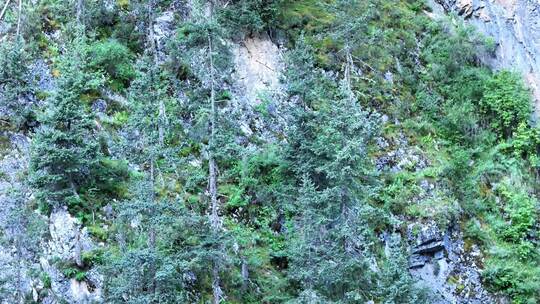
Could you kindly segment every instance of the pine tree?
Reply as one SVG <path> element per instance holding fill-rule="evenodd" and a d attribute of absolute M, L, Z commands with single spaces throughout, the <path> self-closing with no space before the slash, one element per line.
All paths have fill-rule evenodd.
<path fill-rule="evenodd" d="M 174 203 L 161 199 L 156 192 L 156 179 L 166 152 L 163 113 L 164 101 L 167 97 L 164 92 L 158 68 L 146 53 L 139 61 L 136 76 L 128 92 L 130 111 L 130 116 L 124 129 L 125 141 L 120 145 L 123 155 L 132 163 L 137 165 L 140 169 L 140 177 L 134 181 L 131 193 L 131 198 L 121 203 L 117 206 L 123 238 L 133 232 L 129 225 L 129 221 L 138 221 L 138 234 L 132 238 L 122 240 L 130 249 L 124 249 L 118 257 L 108 264 L 106 270 L 113 275 L 107 286 L 109 300 L 113 302 L 121 301 L 122 295 L 127 293 L 130 300 L 137 303 L 163 303 L 157 300 L 160 296 L 168 296 L 172 304 L 178 295 L 173 291 L 158 291 L 158 269 L 162 265 L 164 257 L 159 250 L 159 238 L 166 226 L 170 225 L 171 217 L 165 212 L 174 211 Z M 141 277 L 139 272 L 123 269 L 123 263 L 130 263 L 134 269 L 145 274 Z"/>
<path fill-rule="evenodd" d="M 96 89 L 101 84 L 102 78 L 86 69 L 88 61 L 85 40 L 82 35 L 72 42 L 73 47 L 61 58 L 59 69 L 60 73 L 57 90 L 47 101 L 47 110 L 40 119 L 41 125 L 33 138 L 31 150 L 30 180 L 36 191 L 36 197 L 43 207 L 48 208 L 62 206 L 77 207 L 83 203 L 79 193 L 81 189 L 92 183 L 95 178 L 95 173 L 92 169 L 97 165 L 101 154 L 94 133 L 94 121 L 88 113 L 81 99 L 82 95 Z"/>
<path fill-rule="evenodd" d="M 387 241 L 386 258 L 382 265 L 381 270 L 378 274 L 379 280 L 379 286 L 376 291 L 379 299 L 384 299 L 384 303 L 425 303 L 429 300 L 426 290 L 422 289 L 406 270 L 408 267 L 408 260 L 406 259 L 404 250 L 401 244 L 400 237 L 396 235 L 391 235 Z"/>
<path fill-rule="evenodd" d="M 287 73 L 288 89 L 293 101 L 287 156 L 292 177 L 296 184 L 297 194 L 290 210 L 296 215 L 293 219 L 293 229 L 289 234 L 289 266 L 288 275 L 299 288 L 296 303 L 362 303 L 373 300 L 389 303 L 397 302 L 409 303 L 424 299 L 407 271 L 407 262 L 399 252 L 399 244 L 393 244 L 391 255 L 380 273 L 375 251 L 377 241 L 375 230 L 388 224 L 389 219 L 383 211 L 371 205 L 371 199 L 377 190 L 377 177 L 369 156 L 370 144 L 379 131 L 377 114 L 366 111 L 359 104 L 359 97 L 365 96 L 363 91 L 356 91 L 356 84 L 353 80 L 353 72 L 356 68 L 351 52 L 343 58 L 344 68 L 341 75 L 328 73 L 316 67 L 313 50 L 302 37 L 288 57 L 290 66 Z M 401 286 L 397 291 L 387 277 L 392 277 Z"/>
<path fill-rule="evenodd" d="M 23 303 L 29 296 L 27 288 L 24 284 L 32 274 L 32 271 L 37 271 L 39 270 L 34 263 L 40 251 L 40 238 L 44 237 L 45 224 L 39 216 L 30 207 L 29 200 L 27 196 L 28 190 L 24 184 L 18 182 L 10 181 L 11 185 L 4 191 L 3 214 L 0 226 L 2 233 L 0 240 L 0 244 L 4 249 L 10 250 L 14 254 L 8 259 L 3 258 L 1 266 L 3 270 L 0 276 L 0 298 L 11 303 Z"/>
<path fill-rule="evenodd" d="M 298 194 L 292 208 L 298 213 L 294 219 L 294 229 L 289 235 L 289 277 L 300 286 L 297 302 L 320 303 L 359 303 L 380 298 L 379 279 L 376 272 L 374 245 L 377 240 L 374 233 L 374 227 L 387 222 L 385 214 L 370 205 L 369 201 L 376 188 L 375 175 L 368 156 L 369 143 L 378 130 L 376 116 L 360 108 L 346 68 L 342 81 L 313 68 L 313 56 L 307 44 L 300 43 L 291 58 L 294 65 L 289 71 L 290 93 L 297 97 L 297 105 L 293 110 L 292 128 L 290 132 L 288 157 L 293 175 L 297 179 Z M 311 68 L 312 77 L 301 77 Z M 412 281 L 404 281 L 408 288 L 412 288 Z M 398 297 L 392 293 L 388 297 Z M 306 87 L 306 81 L 311 85 Z"/>
<path fill-rule="evenodd" d="M 176 154 L 183 145 L 182 141 L 172 137 L 171 128 L 175 126 L 167 124 L 166 111 L 177 109 L 176 100 L 170 97 L 170 75 L 157 64 L 153 57 L 154 52 L 151 46 L 138 62 L 136 77 L 129 88 L 128 95 L 130 115 L 123 132 L 125 141 L 121 146 L 122 151 L 129 161 L 139 168 L 139 177 L 134 182 L 129 199 L 117 205 L 118 217 L 117 226 L 121 240 L 118 245 L 121 249 L 119 254 L 113 254 L 105 269 L 110 279 L 106 282 L 106 299 L 113 303 L 121 302 L 127 297 L 131 303 L 180 303 L 195 302 L 206 294 L 210 288 L 206 283 L 212 280 L 212 268 L 215 262 L 224 260 L 220 243 L 211 227 L 210 219 L 186 208 L 184 202 L 173 199 L 159 191 L 166 174 L 176 173 L 176 167 L 182 167 L 186 161 Z M 125 265 L 131 265 L 130 269 L 125 269 Z"/>

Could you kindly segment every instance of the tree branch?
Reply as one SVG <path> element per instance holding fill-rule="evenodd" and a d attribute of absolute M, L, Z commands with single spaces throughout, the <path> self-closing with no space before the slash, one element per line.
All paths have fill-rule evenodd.
<path fill-rule="evenodd" d="M 10 2 L 10 0 L 7 0 L 0 14 L 0 20 L 2 19 L 5 13 Z"/>

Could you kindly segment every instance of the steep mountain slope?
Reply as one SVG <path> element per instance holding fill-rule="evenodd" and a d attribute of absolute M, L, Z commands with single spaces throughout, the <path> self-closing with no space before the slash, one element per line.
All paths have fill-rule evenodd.
<path fill-rule="evenodd" d="M 447 12 L 452 12 L 461 16 L 470 23 L 480 32 L 493 39 L 495 51 L 495 57 L 486 58 L 486 63 L 496 69 L 504 69 L 515 70 L 521 74 L 532 90 L 536 103 L 536 112 L 538 111 L 540 96 L 540 82 L 539 78 L 540 64 L 539 60 L 540 50 L 540 2 L 536 1 L 501 0 L 497 1 L 453 1 L 437 0 L 431 5 L 439 6 Z"/>
<path fill-rule="evenodd" d="M 540 301 L 539 176 L 540 129 L 532 118 L 540 75 L 539 5 L 533 1 L 299 0 L 220 0 L 0 1 L 0 102 L 1 128 L 0 195 L 2 199 L 0 257 L 0 303 L 536 303 Z"/>

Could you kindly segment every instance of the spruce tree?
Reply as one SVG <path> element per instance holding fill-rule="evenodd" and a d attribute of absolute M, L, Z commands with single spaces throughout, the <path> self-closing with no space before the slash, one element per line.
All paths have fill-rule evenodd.
<path fill-rule="evenodd" d="M 231 143 L 224 141 L 229 117 L 222 117 L 220 109 L 221 99 L 219 93 L 226 88 L 226 81 L 231 73 L 230 53 L 224 41 L 223 29 L 215 17 L 215 11 L 220 8 L 219 2 L 194 1 L 191 12 L 193 22 L 187 22 L 180 30 L 179 38 L 176 43 L 178 51 L 175 55 L 176 60 L 189 71 L 190 76 L 195 83 L 187 86 L 192 93 L 191 110 L 196 114 L 193 118 L 191 128 L 203 145 L 204 154 L 208 160 L 207 193 L 209 200 L 208 214 L 212 238 L 221 249 L 207 251 L 216 253 L 212 258 L 211 263 L 213 304 L 219 303 L 225 298 L 220 277 L 226 264 L 223 254 L 217 254 L 226 252 L 225 244 L 227 243 L 219 203 L 218 183 L 220 170 L 219 166 L 220 160 L 229 157 L 226 147 Z"/>
<path fill-rule="evenodd" d="M 25 45 L 22 39 L 18 39 L 14 41 L 8 41 L 0 43 L 0 103 L 2 124 L 9 123 L 21 128 L 27 120 L 31 119 L 33 102 L 32 89 L 33 84 L 30 79 L 29 74 L 28 67 L 30 63 L 30 56 L 26 50 Z"/>
<path fill-rule="evenodd" d="M 33 212 L 29 203 L 28 190 L 26 186 L 20 182 L 11 180 L 11 185 L 3 189 L 3 203 L 2 220 L 0 224 L 0 228 L 2 232 L 0 239 L 0 245 L 3 249 L 12 252 L 12 256 L 8 259 L 3 258 L 1 266 L 3 270 L 0 276 L 0 298 L 10 303 L 25 303 L 30 296 L 25 283 L 31 276 L 33 272 L 39 271 L 39 267 L 34 263 L 41 252 L 40 243 L 40 239 L 44 237 L 44 232 L 46 228 L 46 224 L 39 215 Z"/>
<path fill-rule="evenodd" d="M 76 207 L 82 204 L 80 190 L 91 183 L 95 178 L 96 173 L 92 170 L 98 163 L 101 154 L 98 147 L 98 143 L 94 135 L 94 121 L 87 111 L 81 99 L 82 95 L 98 88 L 102 79 L 99 75 L 89 72 L 86 68 L 88 60 L 84 36 L 80 36 L 72 42 L 72 47 L 62 56 L 59 66 L 59 76 L 57 89 L 47 101 L 47 109 L 40 119 L 41 125 L 34 136 L 31 149 L 30 180 L 36 191 L 36 197 L 43 207 L 48 208 L 62 206 Z"/>
<path fill-rule="evenodd" d="M 137 165 L 139 169 L 139 177 L 134 180 L 129 199 L 119 203 L 117 207 L 120 232 L 123 244 L 119 245 L 124 248 L 119 255 L 112 258 L 105 269 L 111 275 L 111 279 L 107 282 L 107 296 L 109 301 L 120 302 L 124 294 L 134 303 L 158 303 L 159 296 L 157 272 L 163 262 L 158 243 L 163 231 L 171 219 L 167 214 L 167 208 L 174 208 L 173 203 L 162 199 L 156 194 L 156 176 L 159 171 L 158 165 L 162 160 L 165 152 L 162 107 L 166 96 L 163 92 L 159 76 L 160 72 L 159 66 L 154 65 L 147 53 L 139 60 L 136 76 L 128 92 L 130 111 L 130 116 L 124 129 L 124 142 L 120 145 L 123 155 L 133 164 Z M 162 292 L 171 299 L 175 299 L 172 292 Z M 130 226 L 131 220 L 138 223 L 134 229 Z M 130 264 L 132 269 L 124 269 L 125 264 Z"/>
<path fill-rule="evenodd" d="M 106 276 L 104 297 L 108 303 L 169 303 L 187 303 L 192 302 L 197 298 L 193 285 L 195 278 L 192 274 L 190 260 L 195 257 L 191 255 L 179 256 L 175 253 L 175 234 L 191 233 L 194 227 L 189 228 L 176 232 L 179 221 L 187 221 L 186 213 L 180 202 L 156 198 L 152 181 L 146 177 L 133 183 L 131 190 L 131 198 L 120 203 L 117 209 L 116 227 L 118 243 L 117 250 L 110 252 L 107 261 L 102 268 Z"/>
<path fill-rule="evenodd" d="M 289 277 L 300 286 L 296 302 L 323 303 L 360 303 L 376 299 L 407 297 L 380 289 L 374 250 L 377 239 L 373 230 L 389 221 L 383 212 L 371 206 L 370 199 L 376 190 L 376 176 L 368 155 L 370 143 L 378 131 L 376 115 L 363 110 L 359 104 L 348 74 L 350 69 L 345 69 L 342 80 L 316 69 L 312 69 L 312 77 L 301 77 L 315 64 L 309 46 L 302 42 L 292 53 L 291 58 L 293 65 L 289 71 L 290 91 L 296 101 L 289 138 L 288 160 L 299 191 L 292 207 L 297 213 L 293 222 L 293 229 L 289 234 Z M 412 281 L 405 278 L 402 283 L 412 290 Z M 401 263 L 402 271 L 406 271 L 406 267 Z M 304 86 L 307 80 L 311 86 Z"/>
<path fill-rule="evenodd" d="M 372 255 L 372 243 L 374 239 L 371 222 L 382 216 L 369 206 L 368 201 L 373 183 L 367 156 L 367 144 L 376 129 L 374 122 L 347 94 L 336 95 L 336 99 L 324 104 L 317 110 L 307 110 L 311 118 L 302 120 L 291 141 L 293 148 L 290 155 L 291 165 L 298 175 L 302 174 L 303 179 L 295 206 L 299 213 L 295 221 L 295 232 L 290 240 L 291 278 L 298 281 L 304 291 L 311 291 L 330 301 L 354 302 L 354 299 L 371 299 L 364 289 L 376 286 L 376 277 L 370 266 Z"/>

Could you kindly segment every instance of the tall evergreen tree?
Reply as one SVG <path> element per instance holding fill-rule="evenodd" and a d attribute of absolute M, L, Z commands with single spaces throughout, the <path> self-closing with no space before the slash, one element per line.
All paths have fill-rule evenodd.
<path fill-rule="evenodd" d="M 379 273 L 377 273 L 379 284 L 375 293 L 379 299 L 383 299 L 385 303 L 426 303 L 431 300 L 426 290 L 412 278 L 407 270 L 409 265 L 399 235 L 391 235 L 387 241 L 385 253 L 386 256 Z"/>
<path fill-rule="evenodd" d="M 375 268 L 374 244 L 376 240 L 374 228 L 387 222 L 386 215 L 369 204 L 370 197 L 375 193 L 375 175 L 368 156 L 369 143 L 378 130 L 376 116 L 362 109 L 358 103 L 346 69 L 342 81 L 312 68 L 313 78 L 300 77 L 313 67 L 313 57 L 309 48 L 301 41 L 291 58 L 295 64 L 289 71 L 291 93 L 296 94 L 298 106 L 294 110 L 292 128 L 290 134 L 288 159 L 298 185 L 298 193 L 294 208 L 298 213 L 294 220 L 294 228 L 290 235 L 289 257 L 290 261 L 289 277 L 300 286 L 300 292 L 296 302 L 321 303 L 359 303 L 380 298 L 379 281 Z M 303 86 L 307 80 L 311 86 Z M 411 281 L 405 281 L 411 289 Z"/>
<path fill-rule="evenodd" d="M 140 177 L 134 180 L 130 198 L 118 204 L 117 209 L 119 215 L 118 220 L 119 234 L 122 239 L 120 246 L 122 250 L 118 256 L 114 256 L 106 266 L 105 271 L 111 275 L 111 279 L 107 283 L 107 299 L 114 303 L 121 302 L 123 297 L 135 303 L 175 303 L 183 294 L 184 290 L 180 287 L 171 290 L 160 288 L 158 272 L 166 257 L 161 254 L 159 247 L 159 238 L 163 236 L 163 230 L 170 225 L 176 211 L 174 203 L 163 199 L 156 192 L 156 175 L 160 172 L 159 165 L 162 161 L 166 152 L 164 141 L 165 134 L 162 117 L 164 101 L 167 97 L 161 84 L 160 68 L 152 62 L 151 55 L 146 54 L 139 60 L 137 73 L 128 93 L 130 110 L 130 116 L 124 129 L 125 140 L 120 146 L 123 154 L 129 162 L 138 165 Z M 124 264 L 131 264 L 133 268 L 128 270 L 124 269 Z M 169 302 L 160 301 L 162 297 L 167 298 Z M 161 283 L 171 282 L 163 280 Z M 129 224 L 136 222 L 135 226 Z"/>
<path fill-rule="evenodd" d="M 58 80 L 58 88 L 47 101 L 47 108 L 40 120 L 41 125 L 33 138 L 31 150 L 30 179 L 31 183 L 36 188 L 36 197 L 43 207 L 55 207 L 65 205 L 73 207 L 81 204 L 80 189 L 92 183 L 95 178 L 95 173 L 92 169 L 97 165 L 100 155 L 98 143 L 94 135 L 94 121 L 88 113 L 81 99 L 82 95 L 97 89 L 102 82 L 100 75 L 90 72 L 86 68 L 88 57 L 84 35 L 81 35 L 72 42 L 70 49 L 62 57 L 59 64 L 60 76 Z"/>
<path fill-rule="evenodd" d="M 0 276 L 0 298 L 10 303 L 24 303 L 29 300 L 30 296 L 27 284 L 25 284 L 34 271 L 39 271 L 35 263 L 40 252 L 40 238 L 44 237 L 45 225 L 40 216 L 32 210 L 29 203 L 28 190 L 26 186 L 20 182 L 11 180 L 10 185 L 3 189 L 3 203 L 2 220 L 0 226 L 2 236 L 0 239 L 0 246 L 11 251 L 13 254 L 9 259 L 2 259 L 1 265 L 3 270 Z"/>
<path fill-rule="evenodd" d="M 178 40 L 178 47 L 182 53 L 175 55 L 179 62 L 188 68 L 190 75 L 196 83 L 190 89 L 195 93 L 193 99 L 195 111 L 198 115 L 193 121 L 193 127 L 204 130 L 197 135 L 204 143 L 204 152 L 208 162 L 208 175 L 209 221 L 214 240 L 218 241 L 221 247 L 225 243 L 223 239 L 223 220 L 220 215 L 218 186 L 219 172 L 219 160 L 226 154 L 225 145 L 220 140 L 225 132 L 226 117 L 221 117 L 219 106 L 221 101 L 219 94 L 225 87 L 225 81 L 230 73 L 230 53 L 223 39 L 223 30 L 215 17 L 215 11 L 220 8 L 218 1 L 194 1 L 191 13 L 193 22 L 186 23 L 180 31 L 180 36 Z M 212 261 L 212 283 L 213 303 L 220 303 L 225 297 L 220 279 L 220 274 L 223 268 L 224 260 L 217 254 Z M 223 246 L 221 251 L 226 250 Z"/>
<path fill-rule="evenodd" d="M 346 95 L 337 95 L 338 99 L 323 105 L 317 111 L 309 110 L 311 117 L 303 121 L 291 139 L 294 149 L 291 153 L 291 165 L 298 174 L 304 176 L 296 204 L 299 214 L 296 219 L 293 237 L 290 241 L 291 263 L 290 276 L 301 284 L 303 290 L 311 290 L 328 301 L 343 301 L 353 303 L 359 299 L 369 300 L 370 296 L 365 291 L 367 286 L 375 287 L 376 281 L 375 275 L 370 266 L 374 236 L 371 228 L 371 222 L 381 217 L 367 202 L 371 193 L 370 165 L 367 161 L 367 144 L 376 129 L 373 120 L 351 99 Z"/>
<path fill-rule="evenodd" d="M 152 181 L 146 177 L 133 183 L 131 198 L 119 204 L 116 225 L 118 242 L 117 251 L 112 251 L 107 261 L 102 269 L 106 275 L 105 288 L 105 298 L 108 303 L 185 303 L 192 302 L 198 297 L 193 286 L 195 278 L 192 273 L 190 261 L 193 257 L 188 255 L 180 257 L 174 254 L 176 229 L 178 222 L 186 220 L 185 211 L 181 207 L 182 203 L 156 198 Z M 190 227 L 177 233 L 188 233 L 193 229 Z"/>

